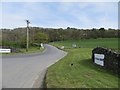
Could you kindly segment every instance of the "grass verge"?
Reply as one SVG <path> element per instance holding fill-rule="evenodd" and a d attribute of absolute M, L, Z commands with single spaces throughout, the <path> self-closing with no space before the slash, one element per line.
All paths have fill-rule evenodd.
<path fill-rule="evenodd" d="M 83 48 L 71 48 L 72 43 L 76 41 L 64 41 L 52 43 L 51 44 L 57 47 L 65 46 L 65 49 L 68 53 L 68 55 L 64 58 L 59 61 L 55 64 L 48 68 L 48 71 L 46 75 L 46 84 L 47 88 L 118 88 L 118 79 L 119 79 L 117 75 L 113 74 L 113 73 L 103 69 L 100 67 L 94 64 L 91 59 L 92 54 L 91 52 L 93 48 L 97 46 L 97 45 L 102 46 L 109 48 L 116 49 L 118 48 L 118 43 L 117 39 L 113 38 L 109 39 L 101 39 L 95 40 L 93 39 L 81 41 L 81 40 L 77 42 L 76 40 L 77 45 L 79 45 Z"/>
<path fill-rule="evenodd" d="M 8 55 L 6 56 L 11 55 L 24 54 L 37 53 L 44 51 L 44 49 L 42 48 L 34 47 L 30 47 L 28 50 L 28 52 L 26 52 L 26 49 L 20 49 L 20 52 L 16 53 L 5 53 L 1 54 L 4 56 Z"/>
<path fill-rule="evenodd" d="M 93 63 L 91 59 L 91 49 L 89 48 L 82 48 L 78 49 L 71 49 L 69 51 L 68 49 L 69 53 L 66 57 L 50 67 L 48 70 L 46 78 L 47 87 L 50 88 L 118 88 L 118 79 L 117 75 L 115 75 L 93 64 Z M 73 64 L 73 66 L 70 65 Z"/>

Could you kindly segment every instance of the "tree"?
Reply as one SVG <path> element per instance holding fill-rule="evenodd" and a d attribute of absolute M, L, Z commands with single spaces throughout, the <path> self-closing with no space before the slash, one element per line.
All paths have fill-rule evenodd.
<path fill-rule="evenodd" d="M 35 40 L 34 39 L 35 43 L 44 43 L 48 42 L 48 35 L 44 33 L 39 32 L 39 33 L 36 34 L 34 38 Z"/>
<path fill-rule="evenodd" d="M 71 27 L 67 27 L 68 31 L 70 28 Z"/>
<path fill-rule="evenodd" d="M 100 34 L 100 37 L 104 38 L 105 34 L 104 36 L 105 32 L 105 29 L 104 28 L 100 28 L 99 30 Z"/>
<path fill-rule="evenodd" d="M 98 38 L 98 34 L 97 29 L 93 28 L 91 31 L 91 38 L 97 39 Z"/>

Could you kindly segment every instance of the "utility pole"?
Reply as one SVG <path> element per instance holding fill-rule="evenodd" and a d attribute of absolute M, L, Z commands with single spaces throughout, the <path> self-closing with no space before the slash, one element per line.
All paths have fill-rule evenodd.
<path fill-rule="evenodd" d="M 29 24 L 30 24 L 29 20 L 26 20 L 27 26 L 27 35 L 26 39 L 27 37 L 26 41 L 27 45 L 26 43 L 26 50 L 28 53 L 29 43 Z"/>

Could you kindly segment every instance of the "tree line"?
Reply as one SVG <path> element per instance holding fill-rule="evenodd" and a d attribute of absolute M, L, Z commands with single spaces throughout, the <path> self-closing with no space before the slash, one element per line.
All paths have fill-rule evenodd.
<path fill-rule="evenodd" d="M 103 38 L 118 38 L 118 30 L 116 29 L 110 29 L 112 28 L 106 29 L 102 28 L 98 29 L 95 28 L 91 29 L 79 29 L 67 27 L 66 29 L 60 28 L 56 29 L 52 28 L 48 28 L 34 27 L 30 27 L 29 30 L 29 42 L 30 46 L 35 46 L 37 44 L 41 43 L 45 43 L 57 41 L 68 40 L 76 40 L 85 39 L 89 39 L 94 38 L 92 39 Z M 26 28 L 17 28 L 13 29 L 0 29 L 1 32 L 2 30 L 2 40 L 1 45 L 4 46 L 9 46 L 19 48 L 25 48 L 26 46 Z"/>

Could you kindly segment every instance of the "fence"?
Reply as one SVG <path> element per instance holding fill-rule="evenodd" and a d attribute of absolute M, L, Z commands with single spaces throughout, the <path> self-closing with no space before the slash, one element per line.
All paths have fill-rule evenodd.
<path fill-rule="evenodd" d="M 115 73 L 118 73 L 120 69 L 120 60 L 119 62 L 120 58 L 120 53 L 118 53 L 114 51 L 113 51 L 110 49 L 105 48 L 101 47 L 96 47 L 98 48 L 94 48 L 92 51 L 92 58 L 93 62 L 108 70 L 109 70 Z"/>

